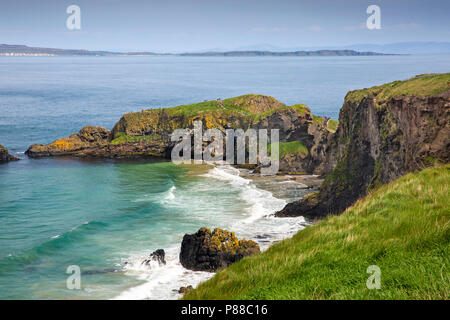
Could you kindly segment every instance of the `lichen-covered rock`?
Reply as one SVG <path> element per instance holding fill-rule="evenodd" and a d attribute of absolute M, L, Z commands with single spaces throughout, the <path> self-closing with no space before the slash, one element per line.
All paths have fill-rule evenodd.
<path fill-rule="evenodd" d="M 34 144 L 29 147 L 29 149 L 24 153 L 31 157 L 61 156 L 62 155 L 82 155 L 90 150 L 102 148 L 109 143 L 110 131 L 102 127 L 87 126 L 82 129 L 76 134 L 74 134 L 67 138 L 59 139 L 47 145 Z"/>
<path fill-rule="evenodd" d="M 0 163 L 4 162 L 15 161 L 20 160 L 20 159 L 13 156 L 9 154 L 8 149 L 1 145 L 0 146 Z"/>
<path fill-rule="evenodd" d="M 450 162 L 450 73 L 444 74 L 419 76 L 406 81 L 399 81 L 367 89 L 348 92 L 339 116 L 339 128 L 326 147 L 325 155 L 322 165 L 335 168 L 326 178 L 317 197 L 317 201 L 312 202 L 307 198 L 288 205 L 277 216 L 303 215 L 312 218 L 318 218 L 331 214 L 339 214 L 373 188 L 391 181 L 409 172 L 422 169 L 433 164 Z"/>
<path fill-rule="evenodd" d="M 183 238 L 180 255 L 180 261 L 184 268 L 196 271 L 206 271 L 213 272 L 219 269 L 226 268 L 231 264 L 240 260 L 244 257 L 256 254 L 260 252 L 259 246 L 253 240 L 238 240 L 233 232 L 222 230 L 217 228 L 212 232 L 208 229 L 203 227 L 194 234 L 186 234 Z"/>
<path fill-rule="evenodd" d="M 92 144 L 92 143 L 96 144 L 101 145 L 109 141 L 110 135 L 110 131 L 102 127 L 86 126 L 76 135 L 81 141 Z"/>

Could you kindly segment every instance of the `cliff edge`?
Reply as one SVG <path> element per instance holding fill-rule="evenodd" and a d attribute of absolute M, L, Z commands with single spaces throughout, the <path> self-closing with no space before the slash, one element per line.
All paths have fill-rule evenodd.
<path fill-rule="evenodd" d="M 315 220 L 330 214 L 339 214 L 373 189 L 408 173 L 436 164 L 450 162 L 450 73 L 445 74 L 426 74 L 404 81 L 397 81 L 367 89 L 352 91 L 347 94 L 339 116 L 339 127 L 326 147 L 327 151 L 324 162 L 326 166 L 334 168 L 324 181 L 319 192 L 287 205 L 284 209 L 275 214 L 280 217 L 301 215 Z"/>

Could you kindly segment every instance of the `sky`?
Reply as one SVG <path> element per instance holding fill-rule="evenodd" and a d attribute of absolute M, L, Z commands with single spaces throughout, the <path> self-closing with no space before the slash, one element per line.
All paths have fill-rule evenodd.
<path fill-rule="evenodd" d="M 186 52 L 210 50 L 228 50 L 243 49 L 264 44 L 285 48 L 298 47 L 328 47 L 365 43 L 380 44 L 415 41 L 432 41 L 443 42 L 450 41 L 450 0 L 436 0 L 316 0 L 310 1 L 292 0 L 70 0 L 0 0 L 0 43 L 45 47 L 97 50 L 123 51 Z M 66 26 L 67 15 L 66 10 L 69 5 L 78 5 L 81 10 L 81 30 L 69 30 Z M 369 5 L 379 5 L 381 13 L 381 30 L 369 30 L 365 24 L 369 15 L 365 12 Z"/>

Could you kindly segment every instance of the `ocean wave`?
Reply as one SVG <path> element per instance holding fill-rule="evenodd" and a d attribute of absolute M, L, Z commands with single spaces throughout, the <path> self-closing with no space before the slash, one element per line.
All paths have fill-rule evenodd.
<path fill-rule="evenodd" d="M 283 208 L 287 201 L 277 198 L 269 191 L 258 188 L 251 180 L 240 176 L 240 170 L 230 166 L 225 165 L 212 168 L 209 172 L 200 176 L 220 180 L 229 183 L 232 188 L 239 191 L 239 195 L 245 205 L 246 214 L 243 218 L 224 226 L 236 232 L 239 237 L 244 237 L 255 240 L 260 246 L 262 250 L 266 250 L 270 245 L 293 235 L 305 227 L 306 223 L 303 217 L 289 218 L 280 219 L 273 216 L 275 212 Z M 209 279 L 215 274 L 207 272 L 195 272 L 184 268 L 179 261 L 180 243 L 166 250 L 166 265 L 153 264 L 147 265 L 143 262 L 148 258 L 148 254 L 137 254 L 128 258 L 125 266 L 126 274 L 141 279 L 144 283 L 123 292 L 114 298 L 119 300 L 136 299 L 179 299 L 182 295 L 177 291 L 181 287 L 185 287 L 189 285 L 196 287 L 199 283 Z M 182 193 L 178 199 L 175 195 L 176 188 L 172 187 L 165 194 L 161 201 L 173 204 L 179 201 L 185 204 Z"/>
<path fill-rule="evenodd" d="M 152 202 L 156 200 L 157 198 L 161 199 L 158 201 L 162 204 L 175 199 L 175 195 L 174 193 L 176 189 L 176 188 L 173 184 L 169 189 L 160 193 L 155 193 L 147 194 L 142 197 L 133 200 L 133 202 Z"/>
<path fill-rule="evenodd" d="M 208 173 L 203 176 L 227 181 L 234 187 L 239 188 L 241 192 L 241 199 L 250 204 L 250 207 L 246 210 L 250 216 L 242 221 L 240 223 L 251 223 L 263 217 L 269 216 L 281 209 L 285 206 L 287 202 L 281 199 L 275 198 L 271 192 L 266 190 L 260 189 L 250 182 L 251 180 L 241 177 L 239 169 L 234 168 L 230 166 L 219 166 L 214 168 Z"/>
<path fill-rule="evenodd" d="M 210 278 L 215 274 L 207 272 L 196 272 L 185 269 L 179 261 L 180 246 L 175 246 L 166 250 L 166 265 L 160 265 L 157 263 L 147 266 L 144 262 L 149 256 L 138 255 L 132 256 L 127 259 L 127 263 L 124 268 L 126 273 L 131 276 L 136 276 L 141 280 L 145 281 L 144 283 L 135 287 L 129 289 L 116 296 L 113 300 L 141 300 L 148 299 L 159 300 L 178 299 L 182 296 L 178 291 L 180 287 L 191 285 L 195 287 L 201 282 Z"/>
<path fill-rule="evenodd" d="M 175 199 L 175 196 L 174 191 L 177 189 L 175 188 L 177 187 L 173 186 L 165 193 L 164 200 L 171 200 Z"/>

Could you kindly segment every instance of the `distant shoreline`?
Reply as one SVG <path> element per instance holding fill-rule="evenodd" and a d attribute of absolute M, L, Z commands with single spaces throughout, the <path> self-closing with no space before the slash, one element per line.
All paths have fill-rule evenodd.
<path fill-rule="evenodd" d="M 141 52 L 125 52 L 95 51 L 72 49 L 65 49 L 30 47 L 23 45 L 14 45 L 0 44 L 0 56 L 190 56 L 201 57 L 206 56 L 217 57 L 232 57 L 265 56 L 279 56 L 283 57 L 310 56 L 382 56 L 401 55 L 393 53 L 380 53 L 368 51 L 363 52 L 352 50 L 326 50 L 304 51 L 288 51 L 284 52 L 264 51 L 253 50 L 251 51 L 232 51 L 218 52 L 214 51 L 206 52 L 167 53 Z"/>

